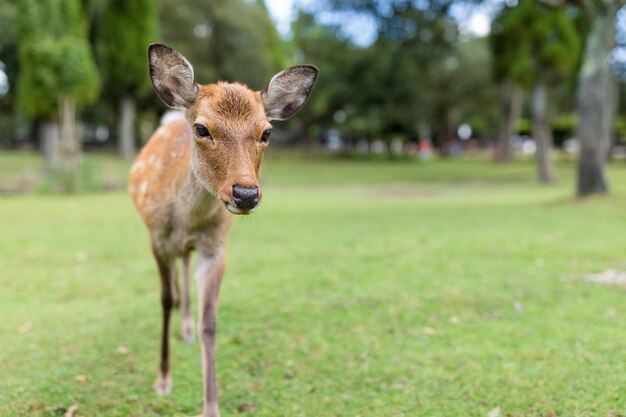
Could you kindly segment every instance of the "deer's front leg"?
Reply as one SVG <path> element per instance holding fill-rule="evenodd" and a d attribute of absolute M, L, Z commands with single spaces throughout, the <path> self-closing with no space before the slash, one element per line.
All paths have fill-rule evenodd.
<path fill-rule="evenodd" d="M 219 291 L 225 267 L 225 254 L 223 250 L 219 250 L 216 254 L 209 256 L 199 254 L 196 275 L 199 297 L 199 320 L 198 333 L 201 341 L 202 353 L 204 396 L 202 417 L 220 417 L 219 413 L 215 362 L 216 358 L 217 306 Z"/>
<path fill-rule="evenodd" d="M 169 394 L 172 389 L 172 381 L 169 356 L 169 333 L 171 312 L 174 305 L 174 297 L 172 280 L 175 279 L 173 260 L 159 252 L 153 244 L 153 252 L 158 266 L 161 283 L 161 299 L 163 311 L 163 321 L 161 345 L 161 356 L 155 388 L 159 395 Z"/>
<path fill-rule="evenodd" d="M 182 311 L 181 334 L 183 340 L 187 343 L 192 343 L 194 340 L 194 336 L 195 330 L 194 321 L 191 315 L 190 307 L 189 286 L 189 266 L 190 254 L 185 254 L 182 259 L 183 267 L 183 280 L 182 303 Z"/>

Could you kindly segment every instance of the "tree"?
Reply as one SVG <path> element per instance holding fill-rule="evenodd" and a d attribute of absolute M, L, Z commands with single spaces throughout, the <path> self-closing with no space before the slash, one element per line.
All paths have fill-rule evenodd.
<path fill-rule="evenodd" d="M 12 142 L 9 135 L 13 135 L 17 127 L 15 105 L 15 89 L 13 84 L 17 76 L 18 70 L 18 65 L 17 36 L 14 21 L 15 20 L 16 8 L 12 1 L 6 0 L 0 0 L 0 70 L 6 74 L 8 81 L 8 90 L 0 91 L 0 145 L 4 142 Z"/>
<path fill-rule="evenodd" d="M 126 159 L 132 158 L 135 153 L 136 107 L 137 97 L 150 92 L 149 80 L 146 69 L 146 56 L 147 46 L 157 39 L 158 16 L 157 7 L 155 0 L 109 0 L 105 3 L 101 25 L 102 39 L 97 44 L 101 46 L 99 54 L 102 62 L 103 77 L 107 87 L 107 92 L 119 103 L 118 118 L 118 144 L 119 154 Z"/>
<path fill-rule="evenodd" d="M 502 13 L 493 21 L 490 38 L 490 41 L 493 59 L 492 64 L 494 76 L 499 85 L 500 117 L 498 131 L 498 139 L 495 156 L 496 162 L 510 162 L 513 158 L 513 151 L 510 140 L 515 131 L 515 127 L 516 121 L 521 117 L 521 109 L 523 97 L 523 92 L 519 85 L 511 79 L 509 72 L 512 70 L 511 66 L 517 62 L 517 49 L 512 47 L 514 44 L 508 39 L 501 21 L 505 18 L 506 14 Z"/>
<path fill-rule="evenodd" d="M 357 80 L 359 72 L 365 77 L 372 72 L 367 73 L 360 71 L 361 65 L 367 61 L 359 50 L 340 34 L 337 25 L 321 25 L 316 22 L 314 14 L 299 10 L 297 18 L 293 24 L 294 42 L 298 48 L 298 54 L 303 61 L 317 65 L 321 70 L 321 74 L 316 83 L 315 92 L 311 97 L 307 107 L 307 111 L 295 117 L 285 141 L 290 145 L 310 140 L 313 127 L 322 128 L 336 127 L 333 123 L 333 116 L 337 111 L 342 110 L 347 112 L 346 123 L 351 130 L 362 133 L 367 120 L 369 126 L 377 120 L 376 116 L 371 113 L 366 114 L 355 111 L 358 99 L 364 99 L 363 95 L 353 93 L 361 86 Z M 367 93 L 359 89 L 359 93 Z M 369 64 L 378 63 L 374 61 Z"/>
<path fill-rule="evenodd" d="M 605 173 L 605 169 L 611 142 L 611 134 L 615 110 L 615 82 L 608 57 L 615 45 L 615 20 L 617 12 L 626 2 L 622 1 L 581 1 L 590 24 L 586 41 L 582 65 L 579 76 L 578 95 L 578 105 L 579 119 L 578 136 L 580 143 L 580 153 L 577 172 L 577 195 L 584 196 L 609 192 Z"/>
<path fill-rule="evenodd" d="M 580 143 L 580 152 L 577 170 L 577 195 L 581 197 L 607 193 L 609 189 L 605 174 L 605 170 L 611 143 L 613 121 L 615 114 L 615 78 L 613 74 L 609 57 L 615 46 L 615 30 L 617 13 L 626 4 L 626 0 L 541 0 L 546 4 L 557 7 L 567 3 L 576 4 L 583 12 L 588 25 L 581 67 L 579 74 L 577 99 L 579 120 L 577 137 Z"/>
<path fill-rule="evenodd" d="M 219 80 L 243 82 L 256 89 L 262 89 L 271 76 L 288 65 L 283 43 L 269 17 L 263 1 L 229 0 L 189 0 L 182 2 L 178 0 L 160 0 L 160 18 L 163 41 L 175 48 L 193 62 L 196 79 L 201 82 L 214 82 Z"/>
<path fill-rule="evenodd" d="M 562 8 L 549 9 L 531 0 L 522 0 L 517 6 L 505 9 L 495 21 L 492 37 L 496 74 L 504 89 L 511 90 L 508 103 L 503 99 L 501 133 L 510 135 L 511 117 L 519 104 L 515 91 L 515 85 L 531 89 L 531 101 L 532 133 L 537 145 L 536 156 L 540 181 L 551 182 L 556 179 L 550 154 L 553 146 L 553 142 L 549 124 L 546 84 L 550 82 L 563 81 L 576 69 L 580 48 L 580 43 L 576 28 L 566 10 Z M 509 148 L 503 143 L 511 136 L 501 137 L 501 148 Z M 501 156 L 507 156 L 505 151 Z"/>
<path fill-rule="evenodd" d="M 99 78 L 89 45 L 86 38 L 86 30 L 80 2 L 76 0 L 18 0 L 17 27 L 20 40 L 19 53 L 21 70 L 18 81 L 17 90 L 19 107 L 31 118 L 45 120 L 51 140 L 52 172 L 61 174 L 61 188 L 68 193 L 77 190 L 81 147 L 76 128 L 76 108 L 96 100 L 99 89 Z M 54 132 L 60 121 L 60 140 L 56 141 Z M 58 153 L 59 158 L 53 157 Z"/>
<path fill-rule="evenodd" d="M 305 61 L 314 63 L 323 69 L 306 115 L 301 118 L 289 138 L 293 141 L 310 136 L 310 132 L 314 126 L 324 129 L 337 129 L 347 139 L 415 140 L 421 136 L 431 138 L 433 131 L 441 153 L 447 155 L 459 121 L 470 120 L 483 128 L 491 124 L 494 91 L 489 71 L 485 71 L 485 62 L 490 56 L 484 40 L 462 38 L 458 32 L 458 22 L 449 15 L 450 1 L 434 1 L 420 3 L 396 0 L 388 2 L 373 0 L 350 1 L 329 0 L 311 4 L 300 10 L 293 27 L 294 39 Z M 371 44 L 363 45 L 344 29 L 343 22 L 367 18 L 377 29 Z M 329 22 L 319 17 L 332 11 L 333 20 Z"/>

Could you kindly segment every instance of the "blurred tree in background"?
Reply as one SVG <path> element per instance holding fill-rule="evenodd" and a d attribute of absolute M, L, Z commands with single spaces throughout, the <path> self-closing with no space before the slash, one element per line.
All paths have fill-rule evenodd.
<path fill-rule="evenodd" d="M 94 102 L 97 97 L 100 86 L 99 76 L 86 35 L 86 28 L 81 5 L 78 0 L 18 0 L 17 27 L 20 41 L 19 46 L 20 71 L 18 80 L 17 93 L 18 104 L 29 118 L 42 121 L 50 170 L 59 175 L 61 188 L 67 192 L 75 191 L 78 186 L 78 169 L 80 161 L 81 144 L 76 127 L 76 108 Z"/>
<path fill-rule="evenodd" d="M 18 71 L 18 47 L 16 30 L 15 26 L 16 6 L 13 0 L 0 0 L 0 56 L 2 60 L 0 64 L 0 69 L 6 74 L 9 84 L 5 87 L 6 91 L 0 91 L 0 145 L 6 140 L 3 136 L 3 132 L 16 132 L 18 127 L 17 120 L 19 116 L 19 112 L 14 108 L 15 98 L 15 90 L 10 84 L 10 82 L 17 79 Z"/>
<path fill-rule="evenodd" d="M 313 62 L 325 68 L 312 99 L 317 113 L 309 117 L 309 123 L 301 123 L 297 131 L 299 135 L 305 135 L 307 124 L 336 128 L 354 139 L 415 141 L 420 137 L 433 137 L 444 155 L 450 150 L 450 141 L 455 135 L 457 125 L 463 119 L 471 119 L 485 133 L 489 131 L 491 115 L 488 110 L 494 94 L 491 78 L 483 60 L 489 60 L 489 52 L 484 41 L 465 39 L 459 36 L 458 27 L 449 12 L 452 1 L 433 1 L 418 5 L 414 2 L 365 0 L 356 2 L 348 1 L 317 2 L 301 10 L 294 26 L 294 40 L 306 61 Z M 370 45 L 360 46 L 342 31 L 342 22 L 349 19 L 365 19 L 376 27 L 375 37 Z M 330 13 L 340 17 L 337 22 L 321 23 L 315 18 L 322 13 Z"/>
<path fill-rule="evenodd" d="M 300 10 L 293 25 L 294 42 L 298 47 L 299 60 L 313 63 L 324 70 L 322 75 L 317 80 L 315 93 L 311 96 L 306 113 L 292 122 L 293 127 L 287 137 L 286 142 L 292 145 L 299 142 L 306 141 L 310 142 L 314 133 L 311 129 L 328 129 L 338 124 L 342 132 L 348 136 L 354 134 L 363 134 L 365 129 L 362 125 L 367 117 L 372 125 L 378 120 L 370 113 L 355 118 L 358 94 L 364 93 L 363 89 L 354 90 L 355 83 L 354 79 L 358 76 L 360 65 L 364 62 L 363 52 L 350 43 L 348 39 L 341 35 L 337 25 L 321 25 L 317 23 L 313 13 Z M 335 114 L 340 110 L 344 111 L 340 124 L 334 120 Z M 366 62 L 369 67 L 375 62 Z"/>
<path fill-rule="evenodd" d="M 558 8 L 570 3 L 577 5 L 582 11 L 589 27 L 587 32 L 583 57 L 579 73 L 578 90 L 578 111 L 579 115 L 578 136 L 580 143 L 580 154 L 578 162 L 577 195 L 584 196 L 609 192 L 605 172 L 605 166 L 608 160 L 613 133 L 616 108 L 616 92 L 615 77 L 611 63 L 611 55 L 615 47 L 616 19 L 619 10 L 626 4 L 625 0 L 607 0 L 603 1 L 591 0 L 541 0 L 547 4 Z"/>
<path fill-rule="evenodd" d="M 118 149 L 121 156 L 126 159 L 130 159 L 135 155 L 136 107 L 137 98 L 152 92 L 146 70 L 147 45 L 158 40 L 158 14 L 156 0 L 107 0 L 103 7 L 99 36 L 96 40 L 98 53 L 101 63 L 101 72 L 107 88 L 107 95 L 116 100 L 119 104 L 117 115 L 118 127 L 117 131 Z"/>
<path fill-rule="evenodd" d="M 532 89 L 531 103 L 532 135 L 537 145 L 536 154 L 540 181 L 549 183 L 555 180 L 555 176 L 551 153 L 553 142 L 549 122 L 546 84 L 562 82 L 575 72 L 580 52 L 580 38 L 570 16 L 565 8 L 550 9 L 532 0 L 522 0 L 514 7 L 506 7 L 496 19 L 492 28 L 491 43 L 493 50 L 496 79 L 503 84 L 502 89 L 501 130 L 500 147 L 501 160 L 510 158 L 509 146 L 505 144 L 511 136 L 511 116 L 519 110 L 519 88 Z"/>
<path fill-rule="evenodd" d="M 609 57 L 615 45 L 615 20 L 618 11 L 626 2 L 622 0 L 604 1 L 579 0 L 589 23 L 590 29 L 587 37 L 584 55 L 579 77 L 578 96 L 579 121 L 578 134 L 581 146 L 578 168 L 577 192 L 579 196 L 606 193 L 608 189 L 605 168 L 610 148 L 616 103 L 615 77 L 612 72 Z"/>
<path fill-rule="evenodd" d="M 203 83 L 214 82 L 219 80 L 232 81 L 238 80 L 256 89 L 262 89 L 274 74 L 287 65 L 285 46 L 269 17 L 263 1 L 225 0 L 214 0 L 209 2 L 202 0 L 160 0 L 160 15 L 162 40 L 178 50 L 192 62 L 197 80 Z"/>

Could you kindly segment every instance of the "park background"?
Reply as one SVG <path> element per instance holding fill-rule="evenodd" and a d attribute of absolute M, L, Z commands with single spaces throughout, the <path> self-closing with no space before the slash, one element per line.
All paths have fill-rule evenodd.
<path fill-rule="evenodd" d="M 158 355 L 160 311 L 157 276 L 144 231 L 124 190 L 131 159 L 157 126 L 166 109 L 151 89 L 147 65 L 147 44 L 161 41 L 181 51 L 193 64 L 197 81 L 238 80 L 261 90 L 275 72 L 305 62 L 320 67 L 320 76 L 308 105 L 290 122 L 277 122 L 263 165 L 264 202 L 255 215 L 237 219 L 229 241 L 229 264 L 221 295 L 218 346 L 218 378 L 223 415 L 261 416 L 626 416 L 626 166 L 626 14 L 623 1 L 279 0 L 0 0 L 0 355 L 0 416 L 108 416 L 192 415 L 202 403 L 198 348 L 174 338 L 172 359 L 175 387 L 170 397 L 157 397 L 151 388 Z"/>

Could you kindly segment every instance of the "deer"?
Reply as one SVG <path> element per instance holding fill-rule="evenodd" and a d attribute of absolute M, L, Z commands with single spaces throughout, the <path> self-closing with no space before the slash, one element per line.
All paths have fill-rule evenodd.
<path fill-rule="evenodd" d="M 149 74 L 155 91 L 166 106 L 183 111 L 185 117 L 160 126 L 139 153 L 130 169 L 129 190 L 136 209 L 148 232 L 152 253 L 155 259 L 160 279 L 160 295 L 163 315 L 159 365 L 155 385 L 157 395 L 170 394 L 173 384 L 170 363 L 170 322 L 172 310 L 182 303 L 181 335 L 185 343 L 195 340 L 194 321 L 190 312 L 190 255 L 196 251 L 197 262 L 194 274 L 198 295 L 198 318 L 197 333 L 201 348 L 203 383 L 203 417 L 220 417 L 216 373 L 217 303 L 226 264 L 226 243 L 229 230 L 236 215 L 250 215 L 259 206 L 262 196 L 259 173 L 262 158 L 272 132 L 271 121 L 288 119 L 301 109 L 308 100 L 318 75 L 318 69 L 310 64 L 293 66 L 274 75 L 262 91 L 254 91 L 245 84 L 224 82 L 201 84 L 196 82 L 193 69 L 187 58 L 165 44 L 151 44 L 148 49 Z M 182 291 L 178 290 L 177 261 L 182 263 Z"/>

